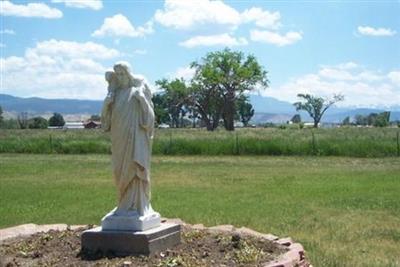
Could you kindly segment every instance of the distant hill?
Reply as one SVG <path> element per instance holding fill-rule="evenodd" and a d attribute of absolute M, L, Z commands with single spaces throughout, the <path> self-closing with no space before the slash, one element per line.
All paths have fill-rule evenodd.
<path fill-rule="evenodd" d="M 62 99 L 47 99 L 35 97 L 29 98 L 22 98 L 4 94 L 0 94 L 0 105 L 4 111 L 10 114 L 16 115 L 21 112 L 28 112 L 31 116 L 38 115 L 49 114 L 56 112 L 66 115 L 77 115 L 71 117 L 78 117 L 83 114 L 89 115 L 94 114 L 98 114 L 101 112 L 102 100 L 84 100 Z M 250 100 L 254 108 L 256 113 L 252 121 L 257 123 L 264 122 L 269 122 L 280 123 L 285 122 L 291 119 L 293 115 L 298 113 L 292 104 L 288 102 L 278 100 L 274 98 L 257 95 L 250 95 Z M 382 109 L 354 109 L 331 107 L 323 118 L 323 122 L 341 122 L 347 116 L 353 117 L 358 114 L 367 115 L 373 112 L 379 113 L 385 111 Z M 398 109 L 393 109 L 391 113 L 391 121 L 400 120 L 400 105 Z M 300 112 L 303 121 L 312 121 L 306 112 Z"/>
<path fill-rule="evenodd" d="M 292 103 L 281 101 L 271 97 L 266 97 L 258 95 L 250 95 L 250 99 L 255 111 L 255 115 L 252 120 L 253 122 L 257 123 L 264 122 L 283 123 L 291 119 L 296 114 L 300 114 L 303 121 L 312 121 L 312 118 L 305 112 L 297 112 Z M 342 122 L 348 115 L 351 118 L 358 114 L 363 115 L 367 115 L 371 113 L 378 113 L 386 111 L 385 109 L 363 108 L 340 108 L 334 106 L 328 109 L 322 120 L 323 122 L 338 123 Z M 391 107 L 391 115 L 390 120 L 393 121 L 400 120 L 400 106 Z"/>
<path fill-rule="evenodd" d="M 4 111 L 16 113 L 27 112 L 34 115 L 36 114 L 40 114 L 57 112 L 63 114 L 99 114 L 101 110 L 102 105 L 102 101 L 83 100 L 61 99 L 47 99 L 34 97 L 30 98 L 25 98 L 15 97 L 10 95 L 0 94 L 0 104 Z"/>

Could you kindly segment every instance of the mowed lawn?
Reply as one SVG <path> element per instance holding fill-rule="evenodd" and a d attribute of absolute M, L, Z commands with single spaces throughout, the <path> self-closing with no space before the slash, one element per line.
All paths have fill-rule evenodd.
<path fill-rule="evenodd" d="M 249 227 L 259 231 L 284 236 L 290 236 L 304 245 L 313 266 L 400 266 L 400 158 L 367 159 L 334 157 L 282 157 L 230 156 L 210 157 L 155 156 L 152 163 L 153 207 L 165 217 L 178 217 L 189 223 L 202 223 L 206 225 L 230 224 Z M 111 180 L 110 155 L 56 155 L 0 154 L 0 228 L 26 223 L 48 224 L 53 223 L 84 224 L 99 224 L 101 217 L 115 206 L 115 188 Z"/>

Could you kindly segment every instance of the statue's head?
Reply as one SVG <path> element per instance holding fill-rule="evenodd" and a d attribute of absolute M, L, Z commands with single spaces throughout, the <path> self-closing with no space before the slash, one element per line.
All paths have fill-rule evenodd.
<path fill-rule="evenodd" d="M 129 63 L 125 62 L 119 62 L 115 64 L 113 68 L 119 83 L 119 87 L 123 89 L 134 87 L 137 87 L 141 85 L 141 80 L 135 79 L 132 75 L 130 71 Z"/>

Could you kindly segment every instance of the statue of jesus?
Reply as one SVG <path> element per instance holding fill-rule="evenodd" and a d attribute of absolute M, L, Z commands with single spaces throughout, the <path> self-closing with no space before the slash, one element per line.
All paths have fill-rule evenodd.
<path fill-rule="evenodd" d="M 111 144 L 113 177 L 117 188 L 118 196 L 118 206 L 103 218 L 102 223 L 103 230 L 144 230 L 159 226 L 160 222 L 160 215 L 152 209 L 150 202 L 150 162 L 152 142 L 154 127 L 154 114 L 151 91 L 146 83 L 142 80 L 134 77 L 129 70 L 128 64 L 124 63 L 115 63 L 113 73 L 107 72 L 106 77 L 109 83 L 109 93 L 105 99 L 102 114 L 104 122 L 109 118 L 107 127 L 111 134 Z"/>

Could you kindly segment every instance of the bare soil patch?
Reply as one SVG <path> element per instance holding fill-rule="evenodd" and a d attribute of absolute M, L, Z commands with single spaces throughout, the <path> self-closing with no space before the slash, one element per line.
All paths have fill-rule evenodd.
<path fill-rule="evenodd" d="M 100 266 L 158 266 L 163 267 L 186 266 L 261 266 L 286 252 L 287 248 L 266 239 L 249 235 L 245 235 L 234 232 L 223 232 L 194 229 L 183 225 L 182 229 L 181 244 L 171 249 L 148 256 L 133 256 L 118 258 L 111 255 L 92 254 L 88 255 L 81 252 L 81 245 L 80 238 L 82 231 L 89 228 L 82 228 L 74 230 L 68 229 L 64 231 L 50 231 L 46 233 L 39 233 L 26 237 L 15 238 L 7 240 L 0 245 L 0 266 Z"/>

